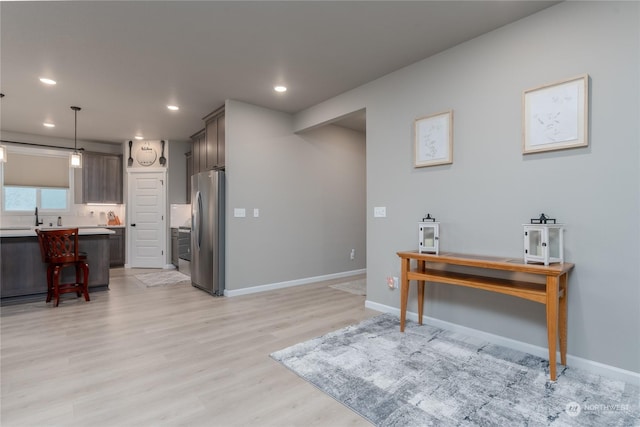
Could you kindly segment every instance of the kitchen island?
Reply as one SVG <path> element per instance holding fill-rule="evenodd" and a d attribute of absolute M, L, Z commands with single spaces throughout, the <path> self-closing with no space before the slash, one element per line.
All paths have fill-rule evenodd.
<path fill-rule="evenodd" d="M 2 304 L 25 301 L 45 300 L 47 291 L 46 271 L 47 267 L 42 261 L 39 245 L 34 227 L 26 228 L 14 227 L 0 228 L 0 295 Z M 86 253 L 89 266 L 89 292 L 107 290 L 109 285 L 110 246 L 109 235 L 115 231 L 97 227 L 84 227 L 79 229 L 79 250 Z M 62 276 L 65 281 L 72 281 L 75 273 L 72 268 L 65 268 Z M 45 231 L 48 227 L 39 227 Z"/>

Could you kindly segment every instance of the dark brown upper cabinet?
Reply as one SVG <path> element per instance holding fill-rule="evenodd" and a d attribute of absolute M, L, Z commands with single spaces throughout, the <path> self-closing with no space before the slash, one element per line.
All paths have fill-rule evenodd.
<path fill-rule="evenodd" d="M 206 170 L 217 169 L 223 169 L 225 166 L 225 114 L 224 107 L 223 107 L 216 110 L 204 118 L 205 124 L 205 128 L 206 162 L 205 161 Z"/>
<path fill-rule="evenodd" d="M 76 170 L 75 191 L 75 203 L 110 203 L 123 204 L 123 160 L 122 155 L 86 152 L 83 155 L 83 166 L 81 170 Z"/>

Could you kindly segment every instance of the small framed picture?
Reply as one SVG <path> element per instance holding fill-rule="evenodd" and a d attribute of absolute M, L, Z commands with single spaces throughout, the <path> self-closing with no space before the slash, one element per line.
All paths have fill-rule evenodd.
<path fill-rule="evenodd" d="M 415 167 L 423 167 L 453 163 L 453 111 L 447 111 L 419 118 L 415 120 Z"/>
<path fill-rule="evenodd" d="M 522 99 L 523 125 L 523 154 L 588 146 L 588 112 L 589 100 L 588 92 L 589 76 L 585 74 L 571 79 L 545 85 L 524 91 Z"/>

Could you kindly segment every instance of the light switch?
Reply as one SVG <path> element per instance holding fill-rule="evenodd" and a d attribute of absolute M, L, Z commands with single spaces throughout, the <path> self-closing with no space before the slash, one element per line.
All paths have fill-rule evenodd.
<path fill-rule="evenodd" d="M 374 207 L 374 217 L 378 218 L 385 217 L 386 217 L 386 207 Z"/>
<path fill-rule="evenodd" d="M 246 212 L 245 208 L 234 208 L 234 217 L 241 218 L 246 217 Z"/>
<path fill-rule="evenodd" d="M 258 208 L 254 208 L 253 211 L 253 217 L 255 218 L 259 217 L 259 210 Z"/>

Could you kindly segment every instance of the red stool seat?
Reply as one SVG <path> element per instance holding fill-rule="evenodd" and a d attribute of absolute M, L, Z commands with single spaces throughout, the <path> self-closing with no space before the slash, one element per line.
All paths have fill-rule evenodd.
<path fill-rule="evenodd" d="M 88 279 L 89 269 L 86 259 L 86 254 L 78 251 L 78 228 L 70 229 L 44 230 L 36 229 L 38 238 L 43 262 L 48 264 L 47 269 L 47 303 L 54 299 L 56 308 L 59 304 L 60 295 L 66 293 L 75 292 L 79 298 L 82 293 L 86 301 L 90 301 L 88 289 Z M 66 267 L 75 267 L 75 282 L 60 283 L 62 270 Z"/>

